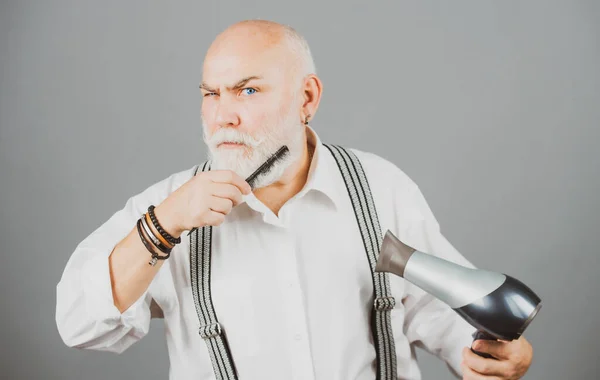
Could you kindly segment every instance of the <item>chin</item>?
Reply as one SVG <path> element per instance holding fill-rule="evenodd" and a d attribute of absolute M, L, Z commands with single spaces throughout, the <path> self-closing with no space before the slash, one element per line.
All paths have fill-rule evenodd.
<path fill-rule="evenodd" d="M 210 156 L 212 170 L 231 170 L 243 178 L 247 177 L 255 170 L 254 165 L 253 152 L 247 147 L 221 147 L 217 148 L 211 149 Z"/>

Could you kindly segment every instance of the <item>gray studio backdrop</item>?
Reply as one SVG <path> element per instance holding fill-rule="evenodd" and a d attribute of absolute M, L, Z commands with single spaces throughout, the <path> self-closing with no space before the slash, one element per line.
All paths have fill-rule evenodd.
<path fill-rule="evenodd" d="M 55 288 L 67 260 L 78 242 L 125 204 L 127 198 L 166 176 L 205 159 L 199 115 L 202 56 L 216 34 L 232 22 L 248 18 L 265 18 L 291 24 L 308 38 L 325 88 L 323 102 L 312 124 L 324 140 L 373 152 L 395 162 L 419 184 L 449 240 L 478 266 L 505 272 L 523 280 L 540 294 L 545 306 L 526 334 L 535 347 L 535 358 L 527 379 L 598 379 L 600 343 L 598 295 L 598 255 L 600 243 L 600 156 L 596 149 L 600 141 L 600 17 L 598 1 L 387 2 L 273 1 L 268 2 L 228 1 L 2 1 L 0 11 L 0 340 L 0 379 L 166 379 L 168 368 L 162 321 L 153 320 L 150 335 L 121 355 L 78 351 L 64 346 L 54 325 Z M 442 362 L 419 350 L 424 379 L 452 379 Z M 143 153 L 153 151 L 152 166 Z"/>

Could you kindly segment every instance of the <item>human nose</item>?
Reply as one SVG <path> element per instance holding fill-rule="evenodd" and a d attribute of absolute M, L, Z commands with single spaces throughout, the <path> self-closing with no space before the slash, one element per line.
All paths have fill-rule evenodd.
<path fill-rule="evenodd" d="M 239 116 L 235 104 L 233 100 L 229 99 L 225 96 L 221 96 L 215 111 L 215 122 L 221 127 L 233 127 L 238 126 L 240 121 Z"/>

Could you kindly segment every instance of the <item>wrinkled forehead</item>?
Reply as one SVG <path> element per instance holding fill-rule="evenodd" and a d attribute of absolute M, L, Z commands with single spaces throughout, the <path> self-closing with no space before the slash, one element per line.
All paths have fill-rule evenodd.
<path fill-rule="evenodd" d="M 215 87 L 228 86 L 243 78 L 258 76 L 269 82 L 285 84 L 286 81 L 292 81 L 294 69 L 294 60 L 290 51 L 275 41 L 261 38 L 248 38 L 243 36 L 238 38 L 231 38 L 225 41 L 216 41 L 209 50 L 204 60 L 202 78 L 203 82 Z"/>

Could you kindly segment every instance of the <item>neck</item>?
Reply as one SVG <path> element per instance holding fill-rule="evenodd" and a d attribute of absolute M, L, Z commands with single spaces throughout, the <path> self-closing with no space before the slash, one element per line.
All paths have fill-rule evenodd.
<path fill-rule="evenodd" d="M 284 204 L 295 195 L 302 190 L 306 183 L 312 159 L 313 152 L 315 147 L 309 144 L 305 130 L 304 137 L 305 144 L 303 144 L 302 153 L 299 159 L 288 167 L 279 180 L 265 187 L 254 190 L 254 195 L 276 215 Z"/>

